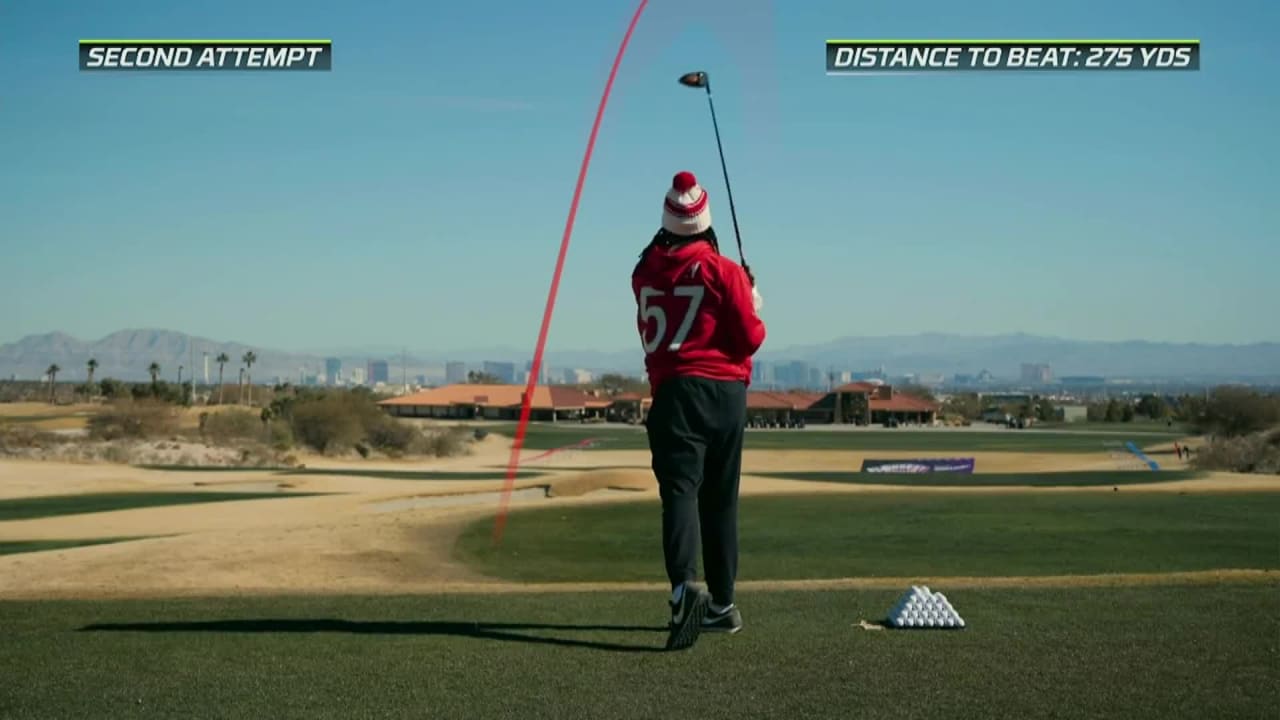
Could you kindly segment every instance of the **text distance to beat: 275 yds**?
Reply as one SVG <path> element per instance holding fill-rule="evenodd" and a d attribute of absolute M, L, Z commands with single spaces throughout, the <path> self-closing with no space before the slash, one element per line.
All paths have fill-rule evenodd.
<path fill-rule="evenodd" d="M 1068 44 L 1004 43 L 999 44 L 891 43 L 872 44 L 855 41 L 828 41 L 828 71 L 836 74 L 872 71 L 1012 70 L 1195 69 L 1198 65 L 1197 46 L 1190 43 L 1150 44 L 1102 44 L 1072 43 Z"/>

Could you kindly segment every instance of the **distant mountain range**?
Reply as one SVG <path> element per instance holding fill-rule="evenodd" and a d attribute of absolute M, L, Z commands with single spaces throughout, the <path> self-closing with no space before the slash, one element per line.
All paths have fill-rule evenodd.
<path fill-rule="evenodd" d="M 1158 379 L 1280 379 L 1280 343 L 1268 342 L 1237 345 L 1221 344 L 1177 343 L 1141 341 L 1086 341 L 1030 335 L 1022 333 L 992 336 L 967 336 L 931 333 L 905 336 L 851 337 L 816 345 L 792 347 L 778 353 L 762 353 L 762 358 L 800 358 L 824 368 L 831 366 L 859 371 L 883 366 L 890 374 L 922 373 L 965 374 L 988 370 L 999 378 L 1018 378 L 1022 363 L 1041 363 L 1050 365 L 1055 376 L 1101 376 Z"/>
<path fill-rule="evenodd" d="M 903 336 L 847 337 L 824 343 L 761 352 L 762 362 L 802 361 L 823 369 L 862 371 L 883 367 L 888 374 L 975 374 L 986 369 L 999 378 L 1018 378 L 1021 363 L 1047 363 L 1056 376 L 1089 375 L 1151 379 L 1224 380 L 1247 379 L 1275 381 L 1280 378 L 1280 343 L 1269 342 L 1240 345 L 1187 344 L 1140 341 L 1108 342 L 1075 340 L 1020 334 L 989 336 L 920 334 Z M 225 380 L 236 383 L 243 354 L 252 349 L 259 359 L 252 369 L 254 381 L 267 382 L 279 377 L 296 382 L 304 367 L 312 374 L 323 371 L 325 356 L 339 357 L 347 372 L 373 358 L 388 361 L 392 382 L 399 382 L 404 374 L 400 353 L 386 348 L 365 350 L 350 348 L 334 353 L 300 353 L 195 337 L 169 330 L 134 329 L 118 331 L 98 340 L 84 341 L 59 332 L 28 336 L 0 347 L 0 378 L 40 379 L 50 364 L 60 365 L 64 380 L 83 379 L 88 358 L 98 359 L 97 378 L 145 380 L 151 362 L 159 363 L 163 380 L 176 380 L 179 365 L 188 378 L 193 355 L 199 380 L 204 381 L 204 353 L 208 353 L 210 380 L 217 381 L 216 355 L 223 351 L 232 358 L 225 368 Z M 518 371 L 524 369 L 531 352 L 504 346 L 447 352 L 408 352 L 406 367 L 410 380 L 421 374 L 436 382 L 441 381 L 445 362 L 456 359 L 476 368 L 484 360 L 516 363 Z M 544 364 L 549 368 L 576 368 L 640 373 L 641 360 L 638 348 L 618 351 L 549 351 Z"/>

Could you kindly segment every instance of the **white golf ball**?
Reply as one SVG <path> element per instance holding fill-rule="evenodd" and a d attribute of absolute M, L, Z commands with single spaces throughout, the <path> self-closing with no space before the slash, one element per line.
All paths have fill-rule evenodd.
<path fill-rule="evenodd" d="M 933 617 L 926 619 L 926 627 L 932 628 L 937 626 L 937 622 Z"/>
<path fill-rule="evenodd" d="M 963 619 L 957 618 L 956 623 L 957 623 L 957 627 L 963 628 L 967 625 Z"/>
<path fill-rule="evenodd" d="M 901 628 L 905 626 L 905 621 L 900 617 L 893 620 L 892 624 L 897 628 Z"/>

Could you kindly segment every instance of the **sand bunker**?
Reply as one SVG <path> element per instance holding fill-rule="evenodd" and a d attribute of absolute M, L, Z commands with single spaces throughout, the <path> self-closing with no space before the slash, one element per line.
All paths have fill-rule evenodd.
<path fill-rule="evenodd" d="M 430 495 L 396 499 L 370 504 L 366 506 L 370 511 L 378 513 L 401 512 L 406 510 L 430 508 L 487 506 L 491 508 L 497 507 L 503 493 L 499 492 L 453 494 L 449 495 Z M 508 496 L 511 503 L 545 498 L 547 494 L 545 488 L 535 488 L 516 489 Z"/>
<path fill-rule="evenodd" d="M 636 469 L 610 469 L 612 470 L 585 471 L 554 476 L 549 479 L 549 497 L 573 497 L 604 490 L 637 491 L 656 490 L 656 481 L 651 471 Z"/>

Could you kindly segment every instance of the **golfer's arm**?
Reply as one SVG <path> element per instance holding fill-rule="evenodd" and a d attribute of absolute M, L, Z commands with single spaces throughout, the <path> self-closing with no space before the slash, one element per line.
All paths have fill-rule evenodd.
<path fill-rule="evenodd" d="M 744 271 L 737 267 L 724 267 L 722 275 L 726 304 L 728 311 L 726 320 L 731 323 L 742 354 L 749 356 L 754 354 L 764 342 L 766 332 L 764 324 L 755 311 L 750 284 Z"/>

